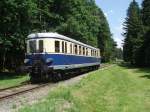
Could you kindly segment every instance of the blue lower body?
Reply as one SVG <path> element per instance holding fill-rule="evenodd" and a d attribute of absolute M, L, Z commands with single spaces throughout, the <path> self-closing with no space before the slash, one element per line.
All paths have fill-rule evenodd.
<path fill-rule="evenodd" d="M 27 66 L 32 66 L 32 64 L 34 59 L 39 58 L 45 61 L 48 59 L 52 59 L 53 60 L 51 64 L 47 64 L 47 66 L 51 67 L 52 66 L 60 66 L 71 65 L 69 66 L 74 65 L 79 65 L 79 64 L 84 66 L 85 63 L 87 67 L 88 65 L 89 64 L 100 65 L 100 58 L 93 57 L 79 56 L 73 55 L 57 54 L 35 54 L 33 55 L 27 55 L 26 58 L 29 59 L 30 59 L 30 61 Z"/>

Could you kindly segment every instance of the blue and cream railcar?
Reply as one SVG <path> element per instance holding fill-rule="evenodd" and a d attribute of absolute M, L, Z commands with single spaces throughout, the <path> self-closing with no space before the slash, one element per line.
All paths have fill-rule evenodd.
<path fill-rule="evenodd" d="M 30 70 L 30 75 L 32 79 L 35 79 L 43 77 L 46 78 L 51 76 L 52 73 L 54 77 L 58 75 L 57 74 L 53 74 L 55 71 L 59 71 L 76 70 L 82 68 L 87 68 L 89 69 L 94 68 L 98 68 L 100 65 L 100 51 L 99 49 L 85 44 L 75 40 L 59 34 L 57 33 L 34 33 L 36 34 L 31 34 L 28 36 L 27 43 L 27 51 L 26 55 L 25 64 Z M 40 77 L 39 75 L 40 73 Z"/>

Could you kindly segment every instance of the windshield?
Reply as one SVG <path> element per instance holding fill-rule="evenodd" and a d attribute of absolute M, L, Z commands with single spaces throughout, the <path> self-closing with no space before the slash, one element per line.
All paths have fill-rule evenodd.
<path fill-rule="evenodd" d="M 29 43 L 29 53 L 42 53 L 43 51 L 43 40 L 30 40 Z"/>
<path fill-rule="evenodd" d="M 36 40 L 31 40 L 33 41 L 29 41 L 29 52 L 31 53 L 35 53 L 36 51 Z"/>

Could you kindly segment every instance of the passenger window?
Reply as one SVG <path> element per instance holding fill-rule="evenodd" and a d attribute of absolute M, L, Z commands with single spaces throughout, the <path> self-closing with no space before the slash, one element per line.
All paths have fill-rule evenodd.
<path fill-rule="evenodd" d="M 85 47 L 83 47 L 83 55 L 85 55 Z"/>
<path fill-rule="evenodd" d="M 77 45 L 74 45 L 74 49 L 76 55 L 77 53 Z"/>
<path fill-rule="evenodd" d="M 64 53 L 64 41 L 62 41 L 62 53 Z"/>
<path fill-rule="evenodd" d="M 72 44 L 70 44 L 70 54 L 72 54 Z"/>
<path fill-rule="evenodd" d="M 91 56 L 93 56 L 93 50 L 91 50 Z"/>
<path fill-rule="evenodd" d="M 65 53 L 67 53 L 67 42 L 65 42 Z"/>
<path fill-rule="evenodd" d="M 97 58 L 98 56 L 98 49 L 97 51 Z"/>
<path fill-rule="evenodd" d="M 43 51 L 43 40 L 39 40 L 39 52 L 42 53 Z"/>
<path fill-rule="evenodd" d="M 93 55 L 94 57 L 94 50 L 92 50 Z"/>
<path fill-rule="evenodd" d="M 86 56 L 88 56 L 88 48 L 86 48 Z"/>
<path fill-rule="evenodd" d="M 60 42 L 59 41 L 55 41 L 55 52 L 58 53 L 60 52 Z"/>
<path fill-rule="evenodd" d="M 95 52 L 93 49 L 93 57 Z"/>
<path fill-rule="evenodd" d="M 79 55 L 81 55 L 81 46 L 79 46 Z"/>

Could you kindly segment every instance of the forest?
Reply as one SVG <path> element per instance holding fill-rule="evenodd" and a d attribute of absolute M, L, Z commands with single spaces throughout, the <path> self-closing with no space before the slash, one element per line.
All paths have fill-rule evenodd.
<path fill-rule="evenodd" d="M 133 0 L 130 5 L 127 12 L 127 15 L 126 19 L 124 23 L 124 30 L 125 32 L 123 34 L 125 37 L 123 48 L 123 57 L 125 61 L 130 63 L 131 64 L 135 66 L 144 67 L 150 67 L 150 0 L 143 0 L 142 5 L 142 7 L 141 8 L 135 0 Z"/>
<path fill-rule="evenodd" d="M 102 10 L 96 5 L 95 0 L 1 0 L 0 3 L 0 60 L 0 69 L 3 70 L 5 69 L 12 70 L 21 65 L 24 59 L 26 50 L 26 40 L 27 36 L 31 33 L 42 32 L 57 32 L 64 35 L 75 39 L 90 45 L 100 48 L 101 50 L 102 62 L 108 62 L 115 59 L 116 56 L 121 56 L 118 54 L 122 51 L 116 48 L 116 42 L 113 40 L 107 20 Z"/>

